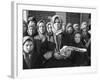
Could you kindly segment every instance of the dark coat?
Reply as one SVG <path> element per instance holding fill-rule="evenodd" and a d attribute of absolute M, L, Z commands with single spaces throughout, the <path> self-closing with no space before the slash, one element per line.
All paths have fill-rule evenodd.
<path fill-rule="evenodd" d="M 62 48 L 64 45 L 71 46 L 73 45 L 73 33 L 71 34 L 65 32 L 65 33 L 62 34 Z"/>
<path fill-rule="evenodd" d="M 71 63 L 72 61 L 73 66 L 88 66 L 89 64 L 89 60 L 87 52 L 83 52 L 73 51 L 70 57 Z M 77 43 L 74 42 L 73 45 L 75 47 L 81 48 L 85 48 L 83 44 L 81 42 L 77 44 Z"/>
<path fill-rule="evenodd" d="M 35 59 L 36 57 L 35 64 L 35 68 L 43 68 L 44 66 L 44 62 L 48 61 L 42 56 L 47 52 L 50 51 L 54 51 L 55 47 L 55 44 L 47 40 L 47 36 L 44 42 L 43 43 L 39 35 L 38 35 L 34 37 L 35 43 L 35 50 L 36 54 L 35 57 L 36 55 Z"/>

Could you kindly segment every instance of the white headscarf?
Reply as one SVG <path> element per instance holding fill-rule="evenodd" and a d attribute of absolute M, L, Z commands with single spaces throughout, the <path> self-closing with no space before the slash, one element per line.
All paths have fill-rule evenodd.
<path fill-rule="evenodd" d="M 55 19 L 58 18 L 60 21 L 61 27 L 62 25 L 62 20 L 60 16 L 58 15 L 54 15 L 51 20 L 52 23 L 54 24 Z M 53 25 L 52 30 L 55 34 L 56 30 Z"/>

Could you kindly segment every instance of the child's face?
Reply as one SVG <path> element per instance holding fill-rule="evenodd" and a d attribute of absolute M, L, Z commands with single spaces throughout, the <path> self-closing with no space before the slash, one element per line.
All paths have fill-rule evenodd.
<path fill-rule="evenodd" d="M 76 33 L 74 39 L 76 43 L 80 43 L 81 39 L 81 34 L 77 33 L 77 35 Z"/>
<path fill-rule="evenodd" d="M 48 25 L 47 30 L 48 32 L 52 32 L 52 26 L 50 25 Z"/>
<path fill-rule="evenodd" d="M 32 51 L 34 47 L 32 41 L 26 41 L 24 45 L 23 46 L 24 52 L 28 54 L 28 53 Z"/>
<path fill-rule="evenodd" d="M 42 21 L 39 25 L 39 28 L 38 29 L 41 34 L 45 33 L 45 25 Z"/>
<path fill-rule="evenodd" d="M 55 29 L 57 30 L 61 29 L 60 23 L 61 24 L 59 19 L 57 19 L 59 18 L 55 19 L 54 26 Z"/>
<path fill-rule="evenodd" d="M 73 28 L 72 27 L 68 27 L 68 30 L 67 28 L 68 33 L 72 33 L 73 32 Z"/>

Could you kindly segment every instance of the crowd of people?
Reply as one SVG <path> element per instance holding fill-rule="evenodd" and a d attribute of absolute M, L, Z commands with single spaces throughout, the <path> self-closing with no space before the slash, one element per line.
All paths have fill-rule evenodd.
<path fill-rule="evenodd" d="M 32 16 L 33 17 L 29 17 L 27 22 L 23 21 L 23 69 L 29 69 L 44 68 L 48 68 L 63 67 L 67 67 L 84 66 L 90 66 L 91 64 L 91 35 L 88 23 L 85 21 L 84 21 L 80 24 L 75 23 L 77 24 L 68 23 L 65 25 L 63 25 L 63 21 L 59 15 L 54 15 L 50 21 L 46 23 L 45 20 L 41 19 L 41 20 L 37 22 L 36 18 Z M 64 48 L 65 52 L 64 56 L 63 54 L 64 52 L 60 50 Z M 83 50 L 79 50 L 81 49 L 85 49 L 85 51 Z M 64 46 L 67 46 L 65 49 Z"/>

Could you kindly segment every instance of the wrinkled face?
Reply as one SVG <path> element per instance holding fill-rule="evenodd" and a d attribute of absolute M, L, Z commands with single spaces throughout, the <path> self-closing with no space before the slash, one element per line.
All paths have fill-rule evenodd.
<path fill-rule="evenodd" d="M 80 43 L 81 39 L 81 34 L 77 33 L 76 32 L 74 39 L 76 43 Z"/>
<path fill-rule="evenodd" d="M 41 22 L 38 27 L 38 31 L 42 34 L 46 33 L 45 32 L 45 24 L 42 22 Z"/>
<path fill-rule="evenodd" d="M 47 30 L 48 32 L 52 32 L 52 26 L 50 25 L 48 25 Z"/>
<path fill-rule="evenodd" d="M 61 24 L 59 18 L 56 18 L 54 22 L 54 28 L 57 30 L 61 29 Z"/>
<path fill-rule="evenodd" d="M 68 27 L 68 30 L 67 28 L 68 33 L 72 33 L 73 32 L 73 28 L 72 27 Z"/>
<path fill-rule="evenodd" d="M 34 47 L 32 41 L 26 41 L 24 45 L 23 46 L 24 52 L 28 54 L 28 53 L 32 51 Z"/>
<path fill-rule="evenodd" d="M 31 26 L 32 27 L 28 27 L 28 33 L 31 37 L 34 33 L 35 35 L 36 29 L 36 28 Z"/>

